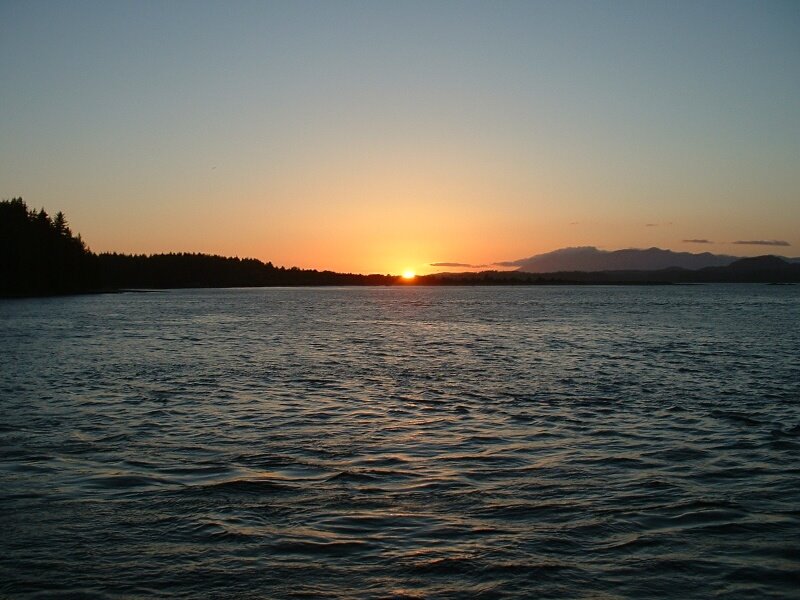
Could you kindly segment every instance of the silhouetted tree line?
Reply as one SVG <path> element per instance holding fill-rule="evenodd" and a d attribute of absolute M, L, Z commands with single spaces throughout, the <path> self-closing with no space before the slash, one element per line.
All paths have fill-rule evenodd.
<path fill-rule="evenodd" d="M 47 295 L 140 288 L 235 287 L 329 285 L 391 285 L 399 278 L 388 275 L 362 275 L 279 267 L 253 259 L 243 259 L 193 253 L 177 253 L 149 255 L 131 255 L 112 253 L 95 254 L 89 250 L 78 235 L 73 235 L 62 212 L 52 218 L 42 209 L 38 211 L 29 209 L 21 197 L 0 202 L 0 296 Z"/>
<path fill-rule="evenodd" d="M 73 235 L 63 213 L 58 212 L 53 219 L 42 209 L 38 211 L 28 208 L 20 197 L 0 203 L 0 295 L 39 295 L 73 293 L 96 288 L 99 284 L 97 257 L 88 250 L 79 235 Z"/>
<path fill-rule="evenodd" d="M 271 262 L 264 263 L 255 259 L 244 259 L 194 253 L 177 253 L 148 255 L 127 255 L 112 253 L 105 253 L 98 256 L 102 281 L 110 288 L 186 288 L 231 287 L 293 286 L 316 285 L 390 285 L 398 278 L 387 275 L 359 275 L 273 266 Z"/>

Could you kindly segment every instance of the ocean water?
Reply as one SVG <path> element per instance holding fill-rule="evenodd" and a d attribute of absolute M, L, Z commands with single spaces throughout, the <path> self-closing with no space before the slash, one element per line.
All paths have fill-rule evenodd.
<path fill-rule="evenodd" d="M 194 290 L 0 301 L 0 596 L 63 598 L 211 597 L 216 598 L 797 598 L 800 589 L 800 286 L 405 288 Z"/>

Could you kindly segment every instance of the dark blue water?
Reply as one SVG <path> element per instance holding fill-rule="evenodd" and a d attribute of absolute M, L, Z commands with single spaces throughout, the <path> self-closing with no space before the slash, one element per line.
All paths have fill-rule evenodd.
<path fill-rule="evenodd" d="M 798 598 L 800 565 L 800 286 L 743 286 L 297 289 L 172 291 L 0 302 L 0 595 L 68 597 L 360 598 Z"/>

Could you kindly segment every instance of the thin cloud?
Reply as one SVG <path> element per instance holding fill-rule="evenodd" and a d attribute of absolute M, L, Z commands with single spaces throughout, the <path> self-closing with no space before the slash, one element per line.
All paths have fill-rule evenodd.
<path fill-rule="evenodd" d="M 492 263 L 492 266 L 509 267 L 515 267 L 520 266 L 523 261 L 524 260 L 518 260 L 516 261 L 504 261 Z"/>
<path fill-rule="evenodd" d="M 473 268 L 481 268 L 489 265 L 476 265 L 467 263 L 451 262 L 437 262 L 435 263 L 430 263 L 430 266 L 437 267 L 450 267 Z"/>
<path fill-rule="evenodd" d="M 682 240 L 683 243 L 704 244 L 713 244 L 714 242 L 710 240 L 706 239 L 686 239 Z"/>
<path fill-rule="evenodd" d="M 645 226 L 648 227 L 656 227 L 660 224 L 656 223 L 646 223 Z"/>
<path fill-rule="evenodd" d="M 772 246 L 792 246 L 789 242 L 781 240 L 740 240 L 732 242 L 733 244 L 742 245 L 749 245 Z"/>

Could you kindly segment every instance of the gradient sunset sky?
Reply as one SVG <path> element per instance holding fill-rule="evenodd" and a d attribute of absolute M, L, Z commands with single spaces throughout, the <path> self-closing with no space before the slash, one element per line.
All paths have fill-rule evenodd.
<path fill-rule="evenodd" d="M 0 198 L 23 197 L 29 205 L 63 212 L 94 251 L 138 252 L 191 251 L 255 257 L 281 265 L 363 272 L 432 271 L 434 262 L 482 264 L 512 260 L 567 246 L 594 245 L 607 249 L 647 246 L 742 255 L 800 255 L 800 5 L 799 1 L 419 2 L 199 2 L 55 2 L 1 0 L 0 5 Z M 732 242 L 787 241 L 783 247 Z"/>

